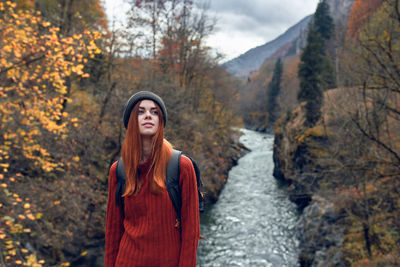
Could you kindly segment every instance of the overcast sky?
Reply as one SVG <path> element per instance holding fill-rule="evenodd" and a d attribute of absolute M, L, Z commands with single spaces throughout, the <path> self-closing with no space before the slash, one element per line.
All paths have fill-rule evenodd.
<path fill-rule="evenodd" d="M 213 35 L 208 38 L 207 43 L 212 48 L 225 55 L 225 61 L 236 57 L 252 48 L 273 40 L 307 15 L 314 13 L 319 0 L 210 0 L 210 8 L 211 16 L 215 16 L 217 20 L 216 28 Z M 114 17 L 121 18 L 129 6 L 123 3 L 123 0 L 105 0 L 106 12 L 111 22 Z"/>

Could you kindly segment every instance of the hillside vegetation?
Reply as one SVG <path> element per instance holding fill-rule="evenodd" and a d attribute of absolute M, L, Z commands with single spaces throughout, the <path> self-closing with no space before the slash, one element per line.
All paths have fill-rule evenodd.
<path fill-rule="evenodd" d="M 382 1 L 355 1 L 349 19 L 346 41 L 340 49 L 342 51 L 335 60 L 341 64 L 336 76 L 339 88 L 327 90 L 323 93 L 323 102 L 319 119 L 313 124 L 307 123 L 306 105 L 308 100 L 302 103 L 295 109 L 283 115 L 275 124 L 275 145 L 274 150 L 275 176 L 287 182 L 291 199 L 298 204 L 303 213 L 299 224 L 301 246 L 300 263 L 304 266 L 398 266 L 400 262 L 400 193 L 399 189 L 400 173 L 400 41 L 400 10 L 399 1 L 393 0 Z"/>
<path fill-rule="evenodd" d="M 0 2 L 0 211 L 0 266 L 101 266 L 103 262 L 106 199 L 109 167 L 119 156 L 124 134 L 122 115 L 125 102 L 132 94 L 141 90 L 152 90 L 164 99 L 168 110 L 167 139 L 179 149 L 192 156 L 201 167 L 207 201 L 214 202 L 227 178 L 227 172 L 239 155 L 240 150 L 235 141 L 238 134 L 231 129 L 231 125 L 240 125 L 240 120 L 233 116 L 232 104 L 236 96 L 237 83 L 218 66 L 218 59 L 210 57 L 203 40 L 213 29 L 205 11 L 196 11 L 191 1 L 152 1 L 131 1 L 128 24 L 122 29 L 109 28 L 100 0 L 68 1 L 20 0 Z"/>

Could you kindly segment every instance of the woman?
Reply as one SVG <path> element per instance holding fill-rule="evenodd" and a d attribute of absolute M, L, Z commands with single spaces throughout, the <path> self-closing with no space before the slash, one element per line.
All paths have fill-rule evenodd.
<path fill-rule="evenodd" d="M 123 209 L 116 205 L 115 194 L 117 186 L 116 171 L 116 162 L 112 166 L 109 173 L 109 186 L 106 221 L 106 240 L 105 263 L 106 267 L 139 266 L 175 266 L 185 267 L 196 266 L 196 254 L 200 232 L 199 227 L 198 199 L 195 173 L 191 161 L 182 155 L 180 163 L 180 175 L 179 184 L 182 196 L 181 225 L 176 225 L 176 213 L 165 186 L 165 177 L 166 167 L 172 154 L 172 146 L 164 137 L 164 129 L 167 119 L 167 113 L 163 100 L 155 94 L 147 91 L 142 91 L 133 95 L 126 104 L 124 114 L 124 124 L 127 129 L 126 136 L 122 148 L 122 157 L 126 172 L 126 182 Z"/>

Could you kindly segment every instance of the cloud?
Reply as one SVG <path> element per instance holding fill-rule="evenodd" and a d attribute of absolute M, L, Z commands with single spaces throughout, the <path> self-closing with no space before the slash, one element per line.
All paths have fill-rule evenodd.
<path fill-rule="evenodd" d="M 217 24 L 214 33 L 208 38 L 207 43 L 212 47 L 225 54 L 227 60 L 236 57 L 252 48 L 263 44 L 274 39 L 305 17 L 315 12 L 319 0 L 223 0 L 211 0 L 209 10 L 211 14 L 217 18 Z"/>
<path fill-rule="evenodd" d="M 299 19 L 314 12 L 315 11 L 318 0 L 251 0 L 247 1 L 243 0 L 215 0 L 211 2 L 211 10 L 220 14 L 230 14 L 250 17 L 258 23 L 261 24 L 268 24 L 280 21 L 287 23 L 292 21 L 296 18 Z"/>
<path fill-rule="evenodd" d="M 319 0 L 194 0 L 199 7 L 205 3 L 209 2 L 209 16 L 217 19 L 214 33 L 207 39 L 206 43 L 216 51 L 226 55 L 225 61 L 238 56 L 255 47 L 271 41 L 283 33 L 289 28 L 305 17 L 315 12 Z M 117 22 L 123 18 L 125 11 L 130 7 L 125 0 L 104 0 L 106 11 L 111 21 L 116 20 Z"/>

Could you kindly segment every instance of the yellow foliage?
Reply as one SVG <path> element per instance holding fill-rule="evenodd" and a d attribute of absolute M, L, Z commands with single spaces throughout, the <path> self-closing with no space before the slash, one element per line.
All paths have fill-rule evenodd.
<path fill-rule="evenodd" d="M 33 220 L 35 220 L 35 218 L 32 213 L 29 213 L 26 215 L 28 219 Z"/>
<path fill-rule="evenodd" d="M 307 138 L 311 136 L 318 137 L 324 136 L 326 135 L 325 128 L 323 125 L 318 125 L 312 128 L 307 129 L 304 133 L 297 138 L 297 139 L 299 143 L 303 143 Z"/>
<path fill-rule="evenodd" d="M 37 258 L 35 254 L 30 254 L 30 255 L 26 257 L 26 265 L 28 266 L 37 267 L 41 267 L 44 262 L 42 259 L 42 261 L 38 261 Z"/>
<path fill-rule="evenodd" d="M 87 255 L 88 252 L 86 251 L 84 251 L 79 255 L 83 256 Z"/>
<path fill-rule="evenodd" d="M 50 133 L 56 136 L 65 136 L 69 122 L 67 113 L 62 111 L 62 103 L 70 100 L 66 97 L 67 89 L 65 80 L 67 76 L 74 75 L 84 77 L 89 76 L 83 70 L 82 58 L 100 50 L 95 43 L 96 39 L 101 38 L 100 34 L 87 31 L 83 34 L 76 34 L 72 37 L 62 37 L 58 35 L 59 29 L 40 17 L 40 13 L 35 14 L 27 11 L 16 11 L 14 2 L 9 1 L 1 3 L 1 8 L 5 10 L 0 19 L 0 79 L 8 79 L 7 83 L 1 83 L 0 92 L 0 116 L 2 120 L 0 127 L 5 142 L 0 143 L 0 165 L 3 169 L 3 173 L 8 171 L 8 166 L 4 159 L 8 159 L 11 149 L 22 150 L 23 156 L 45 171 L 51 171 L 62 165 L 54 161 L 54 157 L 42 146 L 41 141 L 43 133 Z M 75 54 L 72 58 L 67 55 Z M 59 123 L 62 116 L 63 123 Z M 40 22 L 40 26 L 36 23 Z"/>
<path fill-rule="evenodd" d="M 39 267 L 45 264 L 44 260 L 38 260 L 35 254 L 25 255 L 29 252 L 22 247 L 18 240 L 21 240 L 20 235 L 26 235 L 31 233 L 31 229 L 23 225 L 28 223 L 27 219 L 32 221 L 42 219 L 43 213 L 35 212 L 29 203 L 23 202 L 30 200 L 9 191 L 8 183 L 23 178 L 21 174 L 11 177 L 7 175 L 11 160 L 20 160 L 25 164 L 31 164 L 48 173 L 56 168 L 61 168 L 62 164 L 49 146 L 49 138 L 53 141 L 67 137 L 69 126 L 77 122 L 64 111 L 63 103 L 73 101 L 67 97 L 68 87 L 67 78 L 80 78 L 89 76 L 84 71 L 85 66 L 82 62 L 91 54 L 99 52 L 99 48 L 95 45 L 95 40 L 101 38 L 100 34 L 86 31 L 73 37 L 64 37 L 59 34 L 59 29 L 43 18 L 39 12 L 17 10 L 15 1 L 0 1 L 0 8 L 0 152 L 0 188 L 8 199 L 4 203 L 0 203 L 1 209 L 11 209 L 16 212 L 1 217 L 0 238 L 2 245 L 6 250 L 2 252 L 7 264 Z M 70 266 L 66 263 L 62 266 Z"/>

